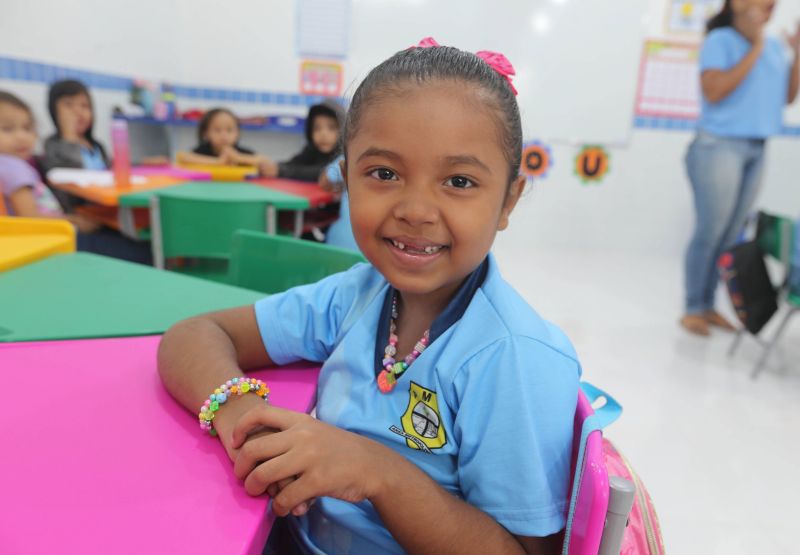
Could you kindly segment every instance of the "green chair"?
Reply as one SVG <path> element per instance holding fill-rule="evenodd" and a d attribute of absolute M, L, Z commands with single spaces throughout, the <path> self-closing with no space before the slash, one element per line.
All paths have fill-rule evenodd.
<path fill-rule="evenodd" d="M 367 261 L 360 253 L 310 241 L 243 230 L 239 230 L 233 234 L 229 283 L 241 287 L 266 293 L 277 293 L 298 285 L 313 283 L 332 274 L 346 270 L 357 263 Z"/>
<path fill-rule="evenodd" d="M 755 365 L 752 372 L 751 377 L 755 379 L 763 369 L 768 359 L 784 332 L 790 318 L 800 310 L 800 292 L 789 291 L 787 286 L 789 275 L 791 271 L 791 259 L 793 246 L 795 222 L 791 218 L 759 211 L 756 235 L 756 240 L 763 253 L 779 262 L 782 267 L 782 273 L 780 289 L 783 303 L 787 305 L 788 309 L 771 339 L 764 341 L 756 337 L 763 348 L 762 353 Z M 740 329 L 729 351 L 729 355 L 733 354 L 737 347 L 744 332 Z"/>
<path fill-rule="evenodd" d="M 224 185 L 204 184 L 190 184 L 158 191 L 150 200 L 153 257 L 156 268 L 166 269 L 168 259 L 189 258 L 194 260 L 182 266 L 172 266 L 172 270 L 219 282 L 228 282 L 228 265 L 231 254 L 231 238 L 237 229 L 266 230 L 269 222 L 274 220 L 274 206 L 262 194 L 264 189 L 254 185 L 229 183 Z"/>

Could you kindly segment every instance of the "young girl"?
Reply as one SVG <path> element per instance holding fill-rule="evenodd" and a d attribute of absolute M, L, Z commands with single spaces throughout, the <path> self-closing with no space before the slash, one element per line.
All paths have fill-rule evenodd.
<path fill-rule="evenodd" d="M 108 159 L 104 148 L 93 136 L 93 127 L 94 119 L 92 101 L 87 88 L 83 83 L 73 80 L 63 80 L 52 84 L 49 91 L 48 108 L 57 131 L 45 141 L 45 152 L 44 165 L 47 170 L 56 167 L 64 167 L 94 169 L 108 169 Z"/>
<path fill-rule="evenodd" d="M 260 165 L 262 175 L 269 177 L 278 177 L 313 182 L 317 182 L 326 166 L 336 158 L 340 150 L 339 139 L 340 129 L 344 116 L 341 106 L 331 99 L 310 108 L 305 124 L 305 130 L 306 144 L 302 150 L 286 162 L 276 163 L 267 157 Z"/>
<path fill-rule="evenodd" d="M 239 145 L 240 131 L 240 124 L 237 118 L 230 110 L 223 108 L 214 108 L 205 113 L 198 126 L 198 146 L 190 153 L 181 151 L 177 155 L 177 162 L 187 164 L 236 165 L 248 165 L 259 166 L 265 159 L 252 151 Z"/>
<path fill-rule="evenodd" d="M 520 176 L 521 124 L 514 91 L 507 76 L 514 71 L 502 55 L 483 52 L 477 55 L 427 41 L 398 53 L 372 70 L 355 93 L 344 129 L 344 171 L 351 202 L 351 222 L 358 246 L 371 263 L 265 299 L 251 306 L 210 314 L 177 324 L 163 337 L 158 363 L 165 386 L 189 410 L 203 406 L 202 427 L 215 429 L 234 464 L 235 472 L 251 495 L 271 494 L 274 514 L 288 517 L 282 524 L 301 553 L 556 553 L 565 522 L 573 421 L 580 371 L 574 350 L 562 332 L 541 318 L 502 278 L 490 249 L 497 231 L 505 229 L 526 180 Z M 301 359 L 323 362 L 318 385 L 317 419 L 267 405 L 256 395 L 243 395 L 222 404 L 203 402 L 221 383 L 242 377 L 246 370 Z"/>
<path fill-rule="evenodd" d="M 56 218 L 67 219 L 76 226 L 79 234 L 94 232 L 99 227 L 94 222 L 78 215 L 65 215 L 59 203 L 52 193 L 42 182 L 38 174 L 28 161 L 32 159 L 37 137 L 32 113 L 29 107 L 20 99 L 8 92 L 0 91 L 0 192 L 9 215 L 15 216 Z"/>
<path fill-rule="evenodd" d="M 77 228 L 77 249 L 149 265 L 152 260 L 150 249 L 147 243 L 133 241 L 123 237 L 115 231 L 101 226 L 92 220 L 77 214 L 65 214 L 61 206 L 50 190 L 43 184 L 38 174 L 28 162 L 31 158 L 37 138 L 32 112 L 26 104 L 14 95 L 0 90 L 0 189 L 6 209 L 11 216 L 67 219 Z"/>

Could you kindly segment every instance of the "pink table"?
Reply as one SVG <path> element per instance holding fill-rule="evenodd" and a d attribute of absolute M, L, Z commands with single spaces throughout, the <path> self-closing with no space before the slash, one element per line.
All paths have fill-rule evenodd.
<path fill-rule="evenodd" d="M 195 417 L 182 409 L 161 386 L 156 370 L 156 350 L 160 336 L 0 345 L 0 380 L 21 385 L 25 392 L 4 396 L 0 425 L 3 454 L 0 469 L 0 552 L 19 554 L 126 554 L 159 553 L 260 554 L 273 521 L 266 498 L 250 498 L 232 473 L 232 465 L 218 441 L 201 434 Z M 318 368 L 300 365 L 252 373 L 270 383 L 274 405 L 306 412 L 314 400 Z"/>

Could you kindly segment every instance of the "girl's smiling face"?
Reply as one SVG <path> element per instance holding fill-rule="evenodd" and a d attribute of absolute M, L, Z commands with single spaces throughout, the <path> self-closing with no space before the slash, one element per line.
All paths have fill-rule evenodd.
<path fill-rule="evenodd" d="M 365 108 L 354 134 L 347 145 L 345 172 L 351 203 L 351 222 L 355 238 L 362 252 L 393 286 L 405 294 L 430 295 L 432 300 L 449 299 L 466 276 L 474 270 L 487 255 L 497 231 L 507 228 L 509 215 L 516 203 L 524 185 L 524 177 L 516 177 L 509 188 L 508 162 L 503 153 L 498 119 L 479 92 L 460 81 L 440 81 L 410 85 L 399 94 L 382 95 Z"/>

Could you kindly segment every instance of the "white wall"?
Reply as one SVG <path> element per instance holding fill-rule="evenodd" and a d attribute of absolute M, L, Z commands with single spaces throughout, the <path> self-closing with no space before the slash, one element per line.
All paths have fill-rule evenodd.
<path fill-rule="evenodd" d="M 210 0 L 177 0 L 173 2 L 116 0 L 4 0 L 0 20 L 0 54 L 122 75 L 172 81 L 179 84 L 296 92 L 298 62 L 293 41 L 294 4 L 289 1 L 237 0 L 223 3 Z M 536 184 L 520 204 L 502 241 L 520 242 L 532 249 L 557 247 L 649 251 L 680 255 L 691 230 L 693 210 L 682 159 L 691 133 L 635 129 L 626 147 L 610 147 L 612 173 L 599 185 L 585 186 L 572 174 L 576 147 L 552 144 L 555 165 L 547 179 Z M 800 211 L 800 186 L 794 179 L 800 172 L 800 140 L 777 137 L 769 145 L 769 161 L 759 206 L 795 215 Z M 0 79 L 0 88 L 8 88 L 26 98 L 36 110 L 42 136 L 52 129 L 45 107 L 45 86 Z M 278 157 L 296 150 L 302 139 L 288 135 L 246 135 L 244 141 Z M 95 90 L 99 136 L 106 141 L 110 106 L 126 102 L 125 94 Z M 649 37 L 666 37 L 663 27 L 667 0 L 646 0 L 652 5 L 646 22 Z M 582 51 L 615 30 L 614 10 L 609 9 L 607 21 L 597 21 L 596 35 L 575 42 L 574 48 Z M 636 75 L 608 75 L 624 94 L 636 86 Z M 800 13 L 798 2 L 785 0 L 778 5 L 781 21 Z M 264 109 L 262 105 L 227 103 L 243 114 Z M 184 129 L 177 132 L 180 145 L 191 145 L 193 131 Z M 376 43 L 368 47 L 389 54 L 396 46 Z M 210 102 L 183 100 L 180 107 L 207 106 Z M 388 22 L 377 19 L 373 24 L 379 28 Z M 352 3 L 356 11 L 366 0 Z M 517 32 L 529 33 L 527 24 Z M 97 21 L 114 22 L 98 26 Z"/>

